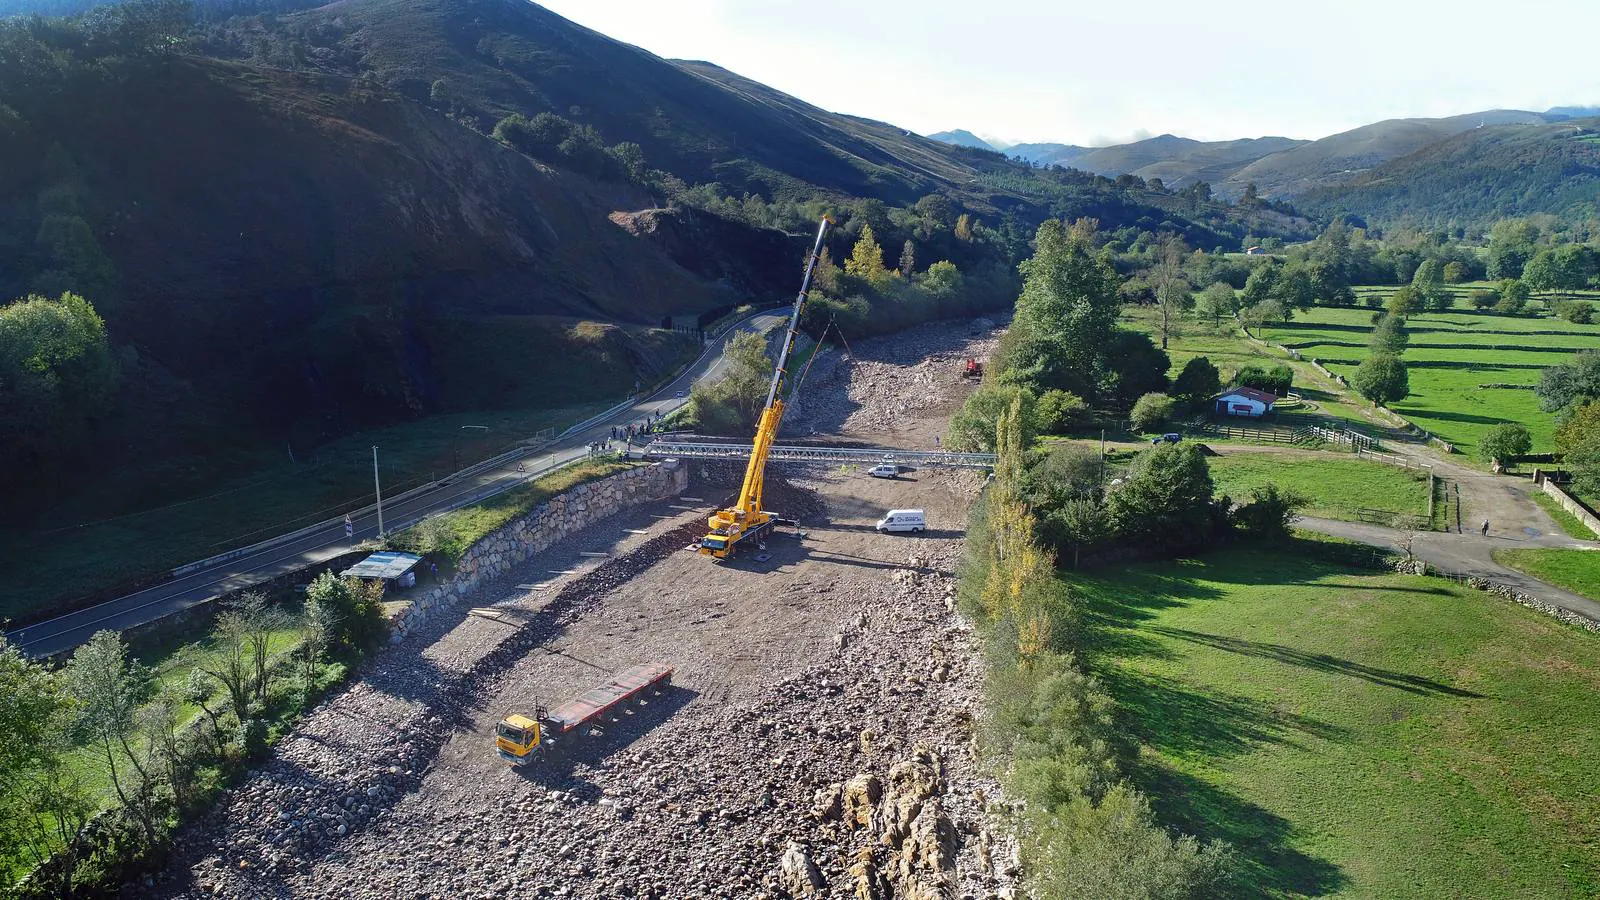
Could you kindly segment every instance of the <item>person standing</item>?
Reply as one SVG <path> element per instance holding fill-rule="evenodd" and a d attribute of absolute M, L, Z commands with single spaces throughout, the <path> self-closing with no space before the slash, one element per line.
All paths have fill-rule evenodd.
<path fill-rule="evenodd" d="M 1487 519 L 1482 522 L 1481 529 L 1482 535 L 1486 537 L 1488 534 L 1490 526 L 1490 523 Z"/>

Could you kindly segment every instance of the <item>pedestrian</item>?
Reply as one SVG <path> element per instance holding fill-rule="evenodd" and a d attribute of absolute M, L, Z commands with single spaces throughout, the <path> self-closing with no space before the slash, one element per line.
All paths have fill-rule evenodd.
<path fill-rule="evenodd" d="M 1482 535 L 1486 537 L 1488 534 L 1490 526 L 1490 523 L 1487 519 L 1482 522 L 1481 529 Z"/>
<path fill-rule="evenodd" d="M 935 441 L 936 450 L 941 448 L 941 440 L 939 435 L 935 435 L 934 439 Z"/>

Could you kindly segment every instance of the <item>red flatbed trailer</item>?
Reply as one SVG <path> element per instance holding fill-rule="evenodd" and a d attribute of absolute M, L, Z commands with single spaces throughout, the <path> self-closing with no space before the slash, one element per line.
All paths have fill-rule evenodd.
<path fill-rule="evenodd" d="M 550 711 L 543 719 L 548 727 L 563 734 L 594 720 L 619 704 L 656 685 L 665 686 L 669 684 L 675 668 L 658 662 L 630 668 L 620 673 L 607 683 L 586 692 L 577 699 L 564 703 Z"/>

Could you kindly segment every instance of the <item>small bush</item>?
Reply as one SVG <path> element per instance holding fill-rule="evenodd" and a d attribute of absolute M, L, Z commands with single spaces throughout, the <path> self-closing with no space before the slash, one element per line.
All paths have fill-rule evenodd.
<path fill-rule="evenodd" d="M 1292 491 L 1281 491 L 1271 483 L 1253 490 L 1251 502 L 1242 505 L 1234 511 L 1233 518 L 1236 528 L 1247 537 L 1263 541 L 1273 542 L 1287 540 L 1292 534 L 1292 525 L 1297 511 L 1309 504 L 1309 499 Z"/>
<path fill-rule="evenodd" d="M 1153 392 L 1141 396 L 1134 405 L 1130 415 L 1130 420 L 1135 431 L 1144 432 L 1156 431 L 1170 420 L 1176 405 L 1174 400 L 1166 394 Z"/>
<path fill-rule="evenodd" d="M 341 579 L 329 572 L 324 572 L 307 588 L 307 603 L 322 605 L 330 614 L 331 625 L 329 639 L 330 646 L 348 652 L 358 652 L 374 645 L 387 634 L 388 625 L 382 607 L 382 584 L 353 578 Z"/>
<path fill-rule="evenodd" d="M 1036 417 L 1038 430 L 1043 433 L 1058 434 L 1075 430 L 1087 424 L 1090 416 L 1089 407 L 1083 399 L 1068 391 L 1051 389 L 1045 392 L 1039 399 L 1036 406 Z"/>

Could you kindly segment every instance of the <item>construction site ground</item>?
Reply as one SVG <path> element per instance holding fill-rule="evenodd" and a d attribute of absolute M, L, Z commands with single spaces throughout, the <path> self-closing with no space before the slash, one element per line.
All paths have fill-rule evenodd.
<path fill-rule="evenodd" d="M 446 898 L 559 897 L 743 898 L 826 895 L 910 899 L 1010 896 L 1016 848 L 994 828 L 1006 808 L 972 752 L 984 670 L 970 627 L 954 611 L 955 576 L 969 507 L 983 481 L 981 472 L 919 470 L 888 481 L 851 469 L 787 468 L 770 480 L 767 507 L 802 522 L 769 541 L 765 553 L 720 565 L 685 548 L 703 532 L 705 516 L 737 488 L 737 469 L 693 463 L 688 496 L 636 508 L 574 536 L 377 658 L 357 684 L 325 702 L 279 744 L 271 761 L 226 796 L 207 819 L 184 831 L 168 874 L 129 888 L 134 895 L 168 897 Z M 927 449 L 972 385 L 959 376 L 964 356 L 987 356 L 994 335 L 965 323 L 927 326 L 817 358 L 784 433 L 892 447 Z M 595 734 L 561 737 L 525 768 L 511 768 L 493 752 L 493 728 L 502 715 L 559 704 L 632 665 L 658 661 L 677 668 L 670 688 L 618 709 Z M 928 532 L 880 535 L 872 526 L 889 508 L 925 508 Z M 468 614 L 466 605 L 494 610 L 492 618 Z"/>

